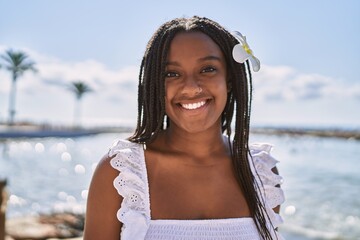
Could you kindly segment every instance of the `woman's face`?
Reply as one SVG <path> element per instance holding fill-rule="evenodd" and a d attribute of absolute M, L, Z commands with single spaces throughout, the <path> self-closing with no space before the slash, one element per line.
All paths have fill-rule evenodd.
<path fill-rule="evenodd" d="M 167 59 L 165 83 L 165 102 L 166 112 L 171 122 L 170 127 L 176 127 L 192 133 L 204 131 L 212 127 L 220 127 L 221 119 L 221 115 L 225 107 L 227 99 L 226 62 L 222 52 L 217 44 L 208 36 L 200 32 L 183 32 L 176 35 L 171 43 Z"/>

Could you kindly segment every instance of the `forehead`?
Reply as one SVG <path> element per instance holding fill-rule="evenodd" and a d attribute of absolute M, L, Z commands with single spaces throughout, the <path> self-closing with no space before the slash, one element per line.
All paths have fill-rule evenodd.
<path fill-rule="evenodd" d="M 174 54 L 178 55 L 179 54 L 184 55 L 189 54 L 193 55 L 197 54 L 204 55 L 212 55 L 217 56 L 223 58 L 222 52 L 219 46 L 207 35 L 201 32 L 197 31 L 191 32 L 181 32 L 177 34 L 173 39 L 170 45 L 169 54 L 170 59 Z"/>

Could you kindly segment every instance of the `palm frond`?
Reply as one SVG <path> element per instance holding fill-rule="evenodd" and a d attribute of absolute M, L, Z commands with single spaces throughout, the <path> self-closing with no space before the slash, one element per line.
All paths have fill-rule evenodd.
<path fill-rule="evenodd" d="M 80 81 L 74 81 L 69 85 L 68 90 L 74 93 L 77 99 L 81 99 L 84 94 L 88 93 L 93 91 L 91 87 L 84 82 Z"/>
<path fill-rule="evenodd" d="M 14 81 L 25 72 L 29 70 L 34 71 L 32 72 L 37 72 L 37 69 L 35 68 L 35 64 L 33 61 L 29 60 L 29 58 L 27 54 L 21 51 L 15 51 L 11 49 L 10 49 L 6 51 L 4 55 L 1 55 L 1 57 L 6 63 L 5 68 L 11 72 L 12 72 L 13 78 Z"/>

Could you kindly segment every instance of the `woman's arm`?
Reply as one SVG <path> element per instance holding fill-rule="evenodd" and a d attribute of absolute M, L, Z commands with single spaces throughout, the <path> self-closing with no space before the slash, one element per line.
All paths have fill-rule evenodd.
<path fill-rule="evenodd" d="M 120 207 L 121 206 L 122 198 L 117 192 L 113 185 L 114 179 L 118 176 L 119 172 L 111 167 L 110 162 L 111 158 L 105 156 L 99 163 L 95 171 L 90 185 L 87 203 L 87 207 L 85 221 L 84 240 L 97 240 L 101 239 L 112 240 L 120 240 L 120 233 L 122 225 L 117 219 L 116 214 Z"/>

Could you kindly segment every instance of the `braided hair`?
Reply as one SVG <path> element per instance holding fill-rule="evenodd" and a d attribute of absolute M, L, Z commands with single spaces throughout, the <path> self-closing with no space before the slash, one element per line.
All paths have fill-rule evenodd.
<path fill-rule="evenodd" d="M 229 144 L 231 147 L 231 154 L 233 167 L 238 184 L 244 195 L 250 210 L 250 214 L 254 218 L 258 230 L 263 239 L 272 239 L 271 231 L 274 231 L 273 227 L 268 229 L 267 222 L 271 223 L 269 217 L 266 213 L 262 197 L 257 194 L 260 187 L 252 173 L 248 159 L 250 155 L 248 146 L 252 91 L 252 80 L 249 62 L 241 64 L 234 61 L 232 55 L 232 49 L 239 42 L 230 33 L 217 23 L 207 18 L 195 16 L 191 18 L 177 18 L 165 23 L 157 30 L 148 43 L 140 68 L 138 90 L 138 117 L 136 130 L 129 140 L 138 143 L 147 143 L 155 139 L 159 132 L 169 127 L 169 121 L 165 111 L 165 72 L 167 57 L 171 42 L 178 32 L 196 31 L 204 33 L 208 36 L 219 46 L 225 57 L 227 65 L 227 76 L 229 89 L 226 105 L 221 116 L 221 122 L 222 132 L 228 136 Z M 232 138 L 232 122 L 235 118 L 235 130 Z"/>

